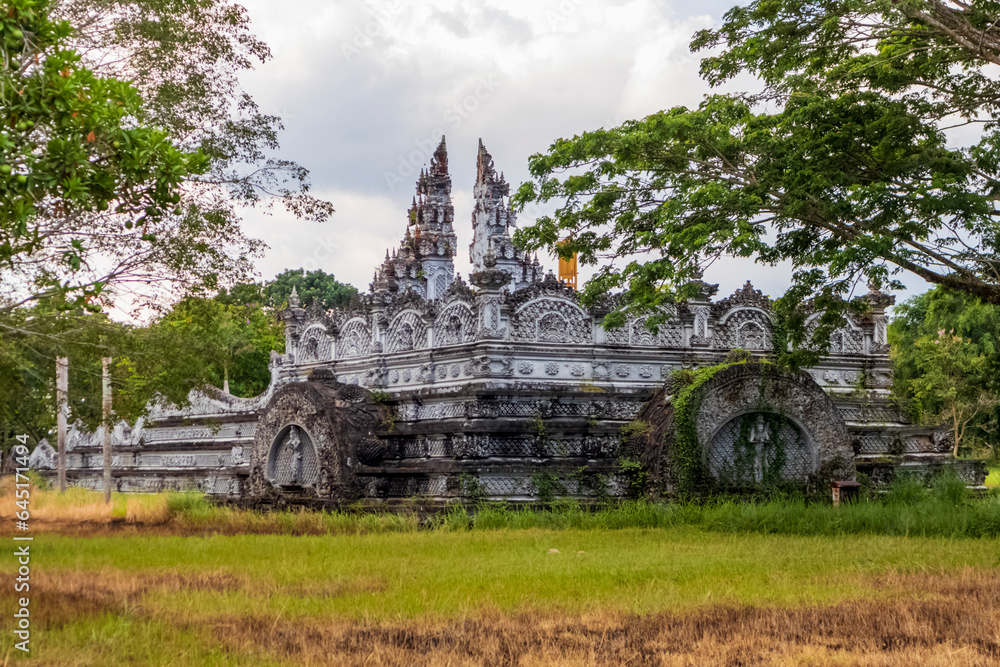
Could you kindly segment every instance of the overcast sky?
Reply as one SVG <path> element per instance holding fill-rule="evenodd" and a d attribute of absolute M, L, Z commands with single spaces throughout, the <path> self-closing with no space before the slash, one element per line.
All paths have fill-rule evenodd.
<path fill-rule="evenodd" d="M 254 31 L 270 45 L 274 59 L 245 78 L 246 87 L 265 111 L 283 118 L 282 155 L 310 169 L 314 194 L 332 202 L 338 212 L 325 224 L 305 223 L 279 211 L 270 217 L 251 210 L 245 217 L 245 231 L 271 246 L 257 266 L 265 280 L 286 268 L 320 268 L 365 290 L 387 248 L 397 247 L 403 234 L 416 176 L 443 134 L 447 135 L 459 247 L 455 268 L 465 276 L 469 269 L 467 248 L 471 238 L 471 198 L 478 138 L 482 139 L 513 187 L 526 180 L 528 156 L 545 150 L 553 140 L 680 105 L 696 106 L 709 89 L 698 77 L 699 56 L 687 48 L 694 31 L 718 24 L 733 1 L 575 0 L 431 1 L 242 0 L 252 18 Z M 777 297 L 788 285 L 789 270 L 733 260 L 709 269 L 705 280 L 720 283 L 720 299 L 749 280 L 766 293 Z M 520 225 L 532 220 L 522 213 Z M 552 268 L 555 260 L 542 258 Z"/>

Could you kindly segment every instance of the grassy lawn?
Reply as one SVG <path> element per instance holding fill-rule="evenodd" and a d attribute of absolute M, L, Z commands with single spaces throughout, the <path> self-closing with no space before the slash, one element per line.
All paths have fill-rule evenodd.
<path fill-rule="evenodd" d="M 996 664 L 1000 659 L 999 539 L 992 526 L 998 498 L 950 503 L 947 498 L 927 496 L 910 505 L 876 502 L 838 509 L 801 503 L 719 504 L 704 507 L 635 505 L 596 515 L 567 505 L 550 512 L 518 512 L 496 505 L 474 517 L 460 510 L 429 524 L 413 516 L 303 513 L 258 514 L 213 506 L 194 496 L 116 496 L 110 508 L 79 489 L 63 496 L 36 489 L 38 523 L 31 553 L 32 654 L 26 664 L 77 665 L 566 664 L 754 664 L 823 665 Z M 13 614 L 15 560 L 0 559 L 4 583 L 0 614 Z M 6 632 L 0 650 L 14 661 L 22 660 Z M 988 537 L 966 538 L 972 527 Z"/>
<path fill-rule="evenodd" d="M 1000 541 L 866 536 L 834 541 L 829 538 L 747 534 L 722 534 L 681 528 L 605 530 L 504 530 L 462 533 L 437 531 L 385 534 L 325 536 L 107 537 L 81 539 L 42 534 L 34 541 L 32 587 L 37 659 L 42 664 L 226 664 L 268 659 L 277 664 L 295 664 L 302 656 L 280 644 L 276 629 L 334 626 L 342 631 L 397 627 L 452 627 L 465 619 L 510 618 L 568 619 L 648 617 L 666 613 L 683 615 L 706 609 L 755 607 L 784 610 L 863 602 L 883 604 L 925 600 L 934 588 L 988 586 L 1000 571 Z M 13 598 L 5 591 L 2 613 L 13 613 Z M 271 625 L 269 632 L 247 633 L 245 628 Z M 0 568 L 7 577 L 13 573 L 9 558 Z M 5 635 L 4 654 L 13 641 Z"/>

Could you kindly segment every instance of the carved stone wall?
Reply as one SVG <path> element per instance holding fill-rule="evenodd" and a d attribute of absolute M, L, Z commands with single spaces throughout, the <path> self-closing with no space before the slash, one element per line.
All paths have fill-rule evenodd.
<path fill-rule="evenodd" d="M 348 499 L 359 494 L 354 472 L 359 444 L 373 439 L 386 420 L 385 408 L 373 402 L 369 393 L 360 387 L 333 382 L 328 376 L 317 374 L 319 380 L 292 384 L 277 391 L 260 416 L 252 448 L 248 492 L 252 498 L 267 498 L 290 486 L 302 487 L 302 493 L 320 498 Z"/>
<path fill-rule="evenodd" d="M 671 401 L 662 393 L 643 409 L 643 402 L 678 370 L 719 364 L 733 347 L 754 350 L 762 358 L 773 346 L 770 299 L 748 283 L 725 299 L 712 301 L 719 288 L 697 279 L 689 301 L 662 306 L 667 317 L 654 334 L 643 317 L 629 317 L 621 329 L 601 330 L 602 318 L 622 304 L 620 294 L 583 308 L 579 294 L 513 245 L 510 233 L 517 219 L 507 200 L 510 188 L 480 145 L 474 196 L 471 286 L 454 273 L 455 233 L 447 150 L 443 137 L 428 168 L 421 173 L 400 246 L 388 252 L 367 293 L 358 294 L 347 307 L 326 311 L 316 302 L 304 306 L 295 290 L 280 315 L 285 323 L 286 352 L 270 354 L 271 383 L 262 395 L 243 399 L 209 387 L 192 392 L 184 408 L 156 401 L 145 423 L 117 425 L 113 435 L 115 479 L 121 490 L 152 490 L 193 486 L 214 494 L 260 498 L 275 494 L 333 499 L 362 495 L 392 497 L 416 493 L 455 497 L 462 474 L 477 475 L 489 496 L 529 497 L 539 491 L 531 476 L 541 470 L 567 475 L 582 468 L 608 482 L 602 492 L 616 494 L 624 488 L 614 475 L 619 429 L 642 410 L 656 430 L 668 428 Z M 946 458 L 946 445 L 885 410 L 891 378 L 884 311 L 894 298 L 874 289 L 861 298 L 868 307 L 834 334 L 832 352 L 810 371 L 813 378 L 757 376 L 713 380 L 707 387 L 700 420 L 710 468 L 716 471 L 750 442 L 760 446 L 753 480 L 778 467 L 784 479 L 817 473 L 853 446 L 858 460 L 872 460 L 895 448 L 910 456 Z M 74 426 L 67 437 L 71 478 L 82 485 L 98 485 L 101 460 L 99 436 Z M 664 444 L 648 440 L 634 454 L 661 478 Z M 842 404 L 856 402 L 855 391 L 863 386 L 876 409 L 849 406 L 833 420 L 824 390 Z M 776 413 L 789 421 L 766 433 L 754 414 L 773 424 Z M 49 451 L 41 447 L 35 463 L 46 466 Z M 784 442 L 783 459 L 775 454 L 774 442 Z M 844 418 L 850 422 L 851 442 L 844 435 Z M 772 406 L 752 402 L 764 395 Z M 378 405 L 364 387 L 378 393 Z"/>
<path fill-rule="evenodd" d="M 338 358 L 345 359 L 365 356 L 370 353 L 372 342 L 372 335 L 371 330 L 367 322 L 361 319 L 355 319 L 349 321 L 343 326 L 337 347 Z"/>
<path fill-rule="evenodd" d="M 846 424 L 830 397 L 805 373 L 794 375 L 782 372 L 772 364 L 749 362 L 722 369 L 686 398 L 694 411 L 691 415 L 703 466 L 718 484 L 742 486 L 782 482 L 823 485 L 834 479 L 853 479 L 855 475 L 854 454 Z M 684 466 L 693 464 L 674 459 L 679 436 L 673 402 L 684 387 L 668 387 L 656 394 L 638 416 L 637 422 L 646 426 L 642 432 L 630 437 L 626 446 L 629 456 L 646 463 L 656 484 L 667 492 L 675 491 Z"/>
<path fill-rule="evenodd" d="M 780 415 L 801 432 L 802 440 L 787 434 L 790 446 L 794 443 L 795 451 L 788 454 L 799 460 L 803 455 L 803 447 L 809 450 L 811 461 L 799 461 L 788 471 L 809 476 L 820 474 L 827 479 L 850 479 L 854 477 L 853 453 L 847 429 L 835 406 L 825 392 L 806 374 L 792 375 L 780 372 L 771 364 L 747 363 L 722 370 L 698 390 L 698 410 L 695 420 L 698 439 L 707 458 L 721 431 L 737 417 L 748 414 L 769 413 Z M 806 481 L 801 477 L 791 477 L 787 481 Z"/>
<path fill-rule="evenodd" d="M 551 298 L 542 298 L 526 303 L 513 314 L 512 340 L 529 342 L 585 344 L 592 343 L 592 327 L 590 319 L 579 306 L 566 300 Z"/>
<path fill-rule="evenodd" d="M 466 343 L 475 340 L 476 332 L 476 313 L 471 306 L 463 302 L 454 302 L 447 305 L 442 311 L 436 320 L 434 332 L 435 346 L 442 346 Z"/>
<path fill-rule="evenodd" d="M 773 328 L 769 317 L 763 311 L 747 308 L 738 308 L 728 313 L 726 318 L 715 326 L 714 343 L 715 348 L 729 349 L 738 348 L 750 350 L 770 351 L 773 347 Z"/>
<path fill-rule="evenodd" d="M 404 352 L 427 347 L 427 335 L 428 327 L 423 317 L 415 311 L 404 311 L 395 317 L 390 324 L 387 339 L 386 352 L 392 353 L 397 352 Z"/>
<path fill-rule="evenodd" d="M 307 329 L 301 337 L 299 345 L 299 363 L 308 363 L 331 361 L 331 355 L 332 339 L 327 334 L 323 325 L 313 325 Z"/>

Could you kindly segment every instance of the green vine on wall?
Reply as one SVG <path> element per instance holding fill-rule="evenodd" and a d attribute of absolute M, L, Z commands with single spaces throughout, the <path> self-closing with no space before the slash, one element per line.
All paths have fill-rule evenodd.
<path fill-rule="evenodd" d="M 743 359 L 696 370 L 692 374 L 687 370 L 689 382 L 680 389 L 675 382 L 675 394 L 672 402 L 674 409 L 675 437 L 673 452 L 678 492 L 682 495 L 701 495 L 712 491 L 716 486 L 705 462 L 703 448 L 697 437 L 696 417 L 701 406 L 701 387 L 721 372 L 731 368 L 749 363 L 755 363 L 777 372 L 777 366 L 769 361 Z"/>
<path fill-rule="evenodd" d="M 544 503 L 551 503 L 557 496 L 566 495 L 566 490 L 558 478 L 553 474 L 546 472 L 536 472 L 531 477 L 532 483 L 535 487 L 538 500 Z"/>
<path fill-rule="evenodd" d="M 769 411 L 762 411 L 745 414 L 740 417 L 739 432 L 734 444 L 735 457 L 731 479 L 725 480 L 736 485 L 750 483 L 757 483 L 766 488 L 780 487 L 784 481 L 782 472 L 787 460 L 787 444 L 780 433 L 791 421 L 782 414 Z M 765 444 L 758 449 L 758 443 L 754 441 L 753 430 L 762 421 L 768 436 Z M 798 436 L 800 446 L 802 436 L 799 431 Z"/>
<path fill-rule="evenodd" d="M 461 473 L 458 478 L 460 495 L 469 501 L 476 503 L 480 503 L 486 500 L 486 489 L 485 485 L 477 476 L 467 473 Z"/>

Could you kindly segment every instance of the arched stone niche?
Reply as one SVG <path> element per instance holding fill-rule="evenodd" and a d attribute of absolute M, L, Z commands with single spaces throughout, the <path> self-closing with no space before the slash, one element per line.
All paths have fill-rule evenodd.
<path fill-rule="evenodd" d="M 840 414 L 826 394 L 807 373 L 792 374 L 783 372 L 772 364 L 749 362 L 724 368 L 695 390 L 691 405 L 698 407 L 693 416 L 698 440 L 706 467 L 717 480 L 738 486 L 766 482 L 789 482 L 806 484 L 817 476 L 832 479 L 854 479 L 855 472 L 849 434 Z"/>
<path fill-rule="evenodd" d="M 816 471 L 816 453 L 810 438 L 799 425 L 781 413 L 759 410 L 736 415 L 717 430 L 704 450 L 704 461 L 711 475 L 726 486 L 764 485 L 785 482 L 800 482 L 805 484 Z"/>
<path fill-rule="evenodd" d="M 260 414 L 251 455 L 251 467 L 248 486 L 251 497 L 262 498 L 291 492 L 332 499 L 350 499 L 357 495 L 355 471 L 358 464 L 357 443 L 376 437 L 386 422 L 385 407 L 375 402 L 368 391 L 358 386 L 336 383 L 327 369 L 315 372 L 309 381 L 291 383 L 278 389 Z"/>
<path fill-rule="evenodd" d="M 289 424 L 280 430 L 270 449 L 267 459 L 267 480 L 275 487 L 303 486 L 314 486 L 318 480 L 318 457 L 311 437 L 305 429 L 296 424 Z"/>
<path fill-rule="evenodd" d="M 721 487 L 747 487 L 789 483 L 817 488 L 834 480 L 854 479 L 856 474 L 848 430 L 833 402 L 807 373 L 790 374 L 769 363 L 747 362 L 721 368 L 705 382 L 686 393 L 686 387 L 668 387 L 655 393 L 636 419 L 643 426 L 625 442 L 624 454 L 641 462 L 646 466 L 653 484 L 666 493 L 681 491 L 698 457 L 679 454 L 688 444 L 681 440 L 681 432 L 694 433 L 702 472 L 694 473 L 695 477 L 705 474 Z M 679 425 L 676 404 L 683 394 L 690 409 L 687 425 L 695 427 L 690 430 Z"/>

